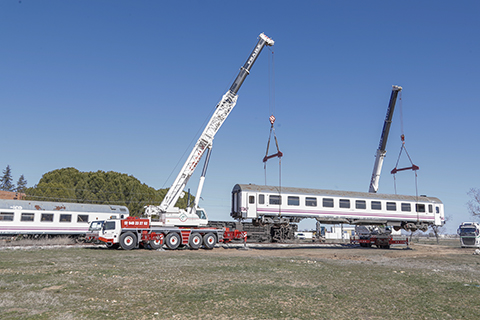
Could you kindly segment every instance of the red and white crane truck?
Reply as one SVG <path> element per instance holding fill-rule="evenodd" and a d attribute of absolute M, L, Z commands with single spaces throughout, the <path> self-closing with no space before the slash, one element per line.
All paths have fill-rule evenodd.
<path fill-rule="evenodd" d="M 232 85 L 217 105 L 216 109 L 175 180 L 160 205 L 146 207 L 145 214 L 146 218 L 130 217 L 123 219 L 114 219 L 102 221 L 93 221 L 86 236 L 86 240 L 92 242 L 98 241 L 106 243 L 109 248 L 116 248 L 120 247 L 126 250 L 134 249 L 140 246 L 149 246 L 153 249 L 159 249 L 164 244 L 170 249 L 176 249 L 183 244 L 193 249 L 197 249 L 203 246 L 208 249 L 212 249 L 217 242 L 228 242 L 235 239 L 246 239 L 246 233 L 226 228 L 218 228 L 208 227 L 208 218 L 203 208 L 197 207 L 201 195 L 214 137 L 234 107 L 238 97 L 237 93 L 249 73 L 251 68 L 264 47 L 273 45 L 274 41 L 262 33 L 259 37 L 257 44 L 241 69 Z M 175 207 L 176 202 L 183 193 L 186 185 L 206 150 L 207 152 L 194 203 L 185 209 Z M 159 218 L 152 220 L 152 216 Z"/>

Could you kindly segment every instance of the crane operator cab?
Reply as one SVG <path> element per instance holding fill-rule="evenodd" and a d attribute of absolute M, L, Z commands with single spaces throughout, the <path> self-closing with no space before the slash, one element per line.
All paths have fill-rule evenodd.
<path fill-rule="evenodd" d="M 208 219 L 204 210 L 205 209 L 199 208 L 197 208 L 196 213 L 199 218 L 199 219 L 204 220 L 208 220 Z"/>

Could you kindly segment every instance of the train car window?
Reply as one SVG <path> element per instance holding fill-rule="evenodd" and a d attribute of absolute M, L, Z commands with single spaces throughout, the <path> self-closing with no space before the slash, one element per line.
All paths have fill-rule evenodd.
<path fill-rule="evenodd" d="M 419 212 L 423 213 L 426 212 L 425 209 L 425 204 L 416 204 L 416 211 Z"/>
<path fill-rule="evenodd" d="M 0 212 L 0 221 L 13 221 L 14 219 L 14 213 L 12 212 Z"/>
<path fill-rule="evenodd" d="M 356 200 L 355 205 L 356 203 L 356 209 L 366 209 L 366 201 L 364 200 Z"/>
<path fill-rule="evenodd" d="M 323 198 L 323 207 L 334 207 L 334 199 L 332 198 Z"/>
<path fill-rule="evenodd" d="M 83 215 L 79 214 L 77 217 L 77 222 L 82 223 L 88 223 L 88 215 Z"/>
<path fill-rule="evenodd" d="M 264 204 L 265 202 L 265 196 L 264 194 L 260 194 L 259 197 L 259 201 L 258 199 L 259 204 Z"/>
<path fill-rule="evenodd" d="M 60 220 L 58 221 L 63 222 L 71 222 L 71 214 L 61 214 L 60 216 Z"/>
<path fill-rule="evenodd" d="M 348 199 L 341 199 L 340 198 L 339 203 L 340 208 L 350 208 L 350 200 Z"/>
<path fill-rule="evenodd" d="M 395 211 L 397 210 L 396 203 L 394 202 L 388 202 L 386 203 L 387 207 L 387 210 L 390 211 Z"/>
<path fill-rule="evenodd" d="M 249 196 L 249 204 L 254 204 L 255 202 L 255 198 L 252 194 L 252 196 Z"/>
<path fill-rule="evenodd" d="M 383 209 L 381 207 L 381 202 L 379 201 L 372 201 L 371 204 L 371 209 L 374 210 L 379 210 Z"/>
<path fill-rule="evenodd" d="M 54 216 L 55 215 L 51 214 L 42 213 L 41 216 L 41 221 L 44 222 L 53 222 L 53 218 Z"/>
<path fill-rule="evenodd" d="M 295 196 L 288 196 L 288 205 L 295 206 L 299 206 L 300 200 L 299 202 L 299 197 Z"/>
<path fill-rule="evenodd" d="M 317 198 L 313 197 L 306 197 L 305 200 L 305 205 L 307 206 L 316 207 L 317 205 Z"/>
<path fill-rule="evenodd" d="M 436 213 L 439 214 L 440 212 L 438 205 L 436 208 Z"/>
<path fill-rule="evenodd" d="M 429 213 L 433 213 L 433 205 L 431 204 L 429 204 Z"/>
<path fill-rule="evenodd" d="M 408 212 L 412 211 L 411 210 L 411 204 L 409 203 L 401 203 L 401 211 Z"/>
<path fill-rule="evenodd" d="M 270 195 L 269 200 L 269 204 L 274 205 L 281 205 L 281 196 L 277 195 Z"/>
<path fill-rule="evenodd" d="M 21 216 L 21 221 L 32 221 L 33 223 L 34 219 L 34 213 L 22 213 Z"/>

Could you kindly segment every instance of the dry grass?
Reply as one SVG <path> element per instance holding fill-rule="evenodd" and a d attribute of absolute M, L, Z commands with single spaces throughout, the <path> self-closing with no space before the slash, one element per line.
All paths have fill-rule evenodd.
<path fill-rule="evenodd" d="M 156 251 L 140 250 L 128 251 L 97 248 L 68 248 L 15 250 L 5 249 L 0 251 L 0 313 L 3 319 L 212 319 L 439 319 L 475 319 L 480 313 L 478 298 L 480 291 L 480 256 L 475 256 L 469 251 L 418 244 L 411 250 L 398 249 L 388 250 L 358 248 L 352 249 L 320 247 L 316 246 L 307 247 L 240 250 L 217 248 L 212 251 Z"/>
<path fill-rule="evenodd" d="M 36 238 L 38 239 L 25 238 L 21 236 L 15 237 L 3 237 L 3 239 L 0 239 L 0 248 L 22 247 L 23 248 L 33 246 L 33 247 L 54 246 L 61 246 L 75 244 L 76 240 L 72 238 L 65 236 L 59 236 L 47 238 L 46 237 Z"/>

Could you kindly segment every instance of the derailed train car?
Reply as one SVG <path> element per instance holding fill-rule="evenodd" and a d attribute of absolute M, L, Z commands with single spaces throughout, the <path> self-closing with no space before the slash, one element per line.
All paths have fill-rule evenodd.
<path fill-rule="evenodd" d="M 436 197 L 382 194 L 345 191 L 283 187 L 263 186 L 248 184 L 236 184 L 232 191 L 232 203 L 231 216 L 236 219 L 243 220 L 251 219 L 253 223 L 261 225 L 270 224 L 285 224 L 294 223 L 306 218 L 313 218 L 321 223 L 332 224 L 372 225 L 386 225 L 391 226 L 395 229 L 418 230 L 426 231 L 429 226 L 440 226 L 444 224 L 444 207 L 442 202 Z"/>
<path fill-rule="evenodd" d="M 0 236 L 7 236 L 20 235 L 31 236 L 52 235 L 81 236 L 85 235 L 88 230 L 90 222 L 96 220 L 106 220 L 113 216 L 119 218 L 129 216 L 129 211 L 127 207 L 116 205 L 105 205 L 74 203 L 34 201 L 22 200 L 0 200 Z"/>

